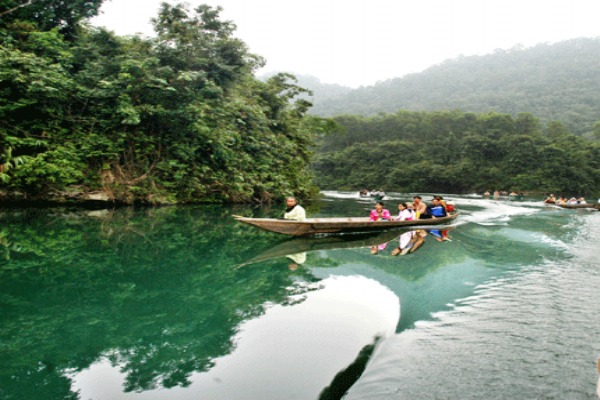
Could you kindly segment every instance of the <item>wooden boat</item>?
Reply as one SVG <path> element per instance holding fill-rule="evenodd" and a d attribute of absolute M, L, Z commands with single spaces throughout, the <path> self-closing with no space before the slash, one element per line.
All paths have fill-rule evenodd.
<path fill-rule="evenodd" d="M 261 229 L 277 233 L 295 236 L 307 236 L 319 234 L 340 234 L 359 233 L 380 232 L 400 228 L 415 226 L 419 226 L 438 225 L 445 224 L 455 219 L 460 213 L 453 213 L 453 214 L 443 217 L 405 221 L 372 221 L 367 217 L 312 218 L 301 221 L 270 218 L 252 218 L 234 215 L 233 217 L 240 222 L 252 225 Z"/>
<path fill-rule="evenodd" d="M 358 193 L 361 198 L 369 198 L 378 201 L 382 200 L 385 196 L 385 193 L 381 191 L 374 192 L 370 192 L 362 191 Z"/>

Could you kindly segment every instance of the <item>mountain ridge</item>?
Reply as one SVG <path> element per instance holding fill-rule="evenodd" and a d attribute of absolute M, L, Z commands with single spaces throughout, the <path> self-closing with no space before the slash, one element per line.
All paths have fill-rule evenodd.
<path fill-rule="evenodd" d="M 560 121 L 576 135 L 593 137 L 593 125 L 600 120 L 600 37 L 594 38 L 578 38 L 551 44 L 542 43 L 528 48 L 516 46 L 508 50 L 497 50 L 493 53 L 479 56 L 460 56 L 432 66 L 423 71 L 379 82 L 374 85 L 339 91 L 335 94 L 327 93 L 328 84 L 321 84 L 317 77 L 312 81 L 300 77 L 298 84 L 314 92 L 312 114 L 327 117 L 344 114 L 351 114 L 367 116 L 379 113 L 392 113 L 399 110 L 418 111 L 459 110 L 469 112 L 497 112 L 515 115 L 521 112 L 531 113 L 544 124 L 553 121 Z"/>

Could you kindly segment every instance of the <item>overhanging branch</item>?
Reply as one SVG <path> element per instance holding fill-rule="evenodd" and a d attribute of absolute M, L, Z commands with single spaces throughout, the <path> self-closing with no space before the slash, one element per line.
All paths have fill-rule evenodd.
<path fill-rule="evenodd" d="M 0 18 L 17 10 L 20 8 L 31 5 L 34 1 L 35 0 L 28 0 L 27 2 L 19 5 L 11 9 L 0 12 Z"/>

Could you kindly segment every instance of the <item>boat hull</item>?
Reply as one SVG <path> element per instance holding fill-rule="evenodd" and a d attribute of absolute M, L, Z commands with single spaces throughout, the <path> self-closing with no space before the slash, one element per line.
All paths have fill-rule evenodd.
<path fill-rule="evenodd" d="M 562 208 L 572 209 L 587 208 L 598 208 L 594 205 L 596 204 L 554 204 Z"/>
<path fill-rule="evenodd" d="M 380 232 L 400 228 L 414 226 L 441 225 L 450 222 L 458 216 L 458 212 L 445 217 L 440 217 L 428 219 L 422 219 L 407 221 L 372 221 L 367 217 L 329 218 L 312 218 L 301 221 L 267 218 L 251 218 L 239 216 L 233 216 L 237 221 L 255 226 L 261 229 L 277 233 L 294 236 L 307 236 L 319 234 L 339 234 Z"/>

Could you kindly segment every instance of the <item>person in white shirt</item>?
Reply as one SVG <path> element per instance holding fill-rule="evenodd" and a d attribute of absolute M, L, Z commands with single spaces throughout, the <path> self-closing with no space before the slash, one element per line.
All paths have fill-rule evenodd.
<path fill-rule="evenodd" d="M 398 221 L 411 220 L 415 219 L 415 215 L 414 210 L 409 209 L 407 205 L 407 203 L 399 203 L 398 206 L 399 213 L 398 216 L 393 218 L 394 221 Z"/>
<path fill-rule="evenodd" d="M 298 202 L 296 198 L 292 196 L 286 198 L 286 204 L 287 208 L 284 214 L 284 219 L 290 220 L 303 221 L 306 219 L 306 213 L 304 208 L 298 204 Z"/>
<path fill-rule="evenodd" d="M 404 233 L 400 235 L 399 240 L 399 246 L 392 251 L 391 255 L 395 256 L 399 254 L 405 255 L 410 249 L 414 245 L 416 237 L 416 231 L 410 231 Z M 416 219 L 414 210 L 409 208 L 406 202 L 398 204 L 399 215 L 393 218 L 394 221 L 406 221 Z"/>

